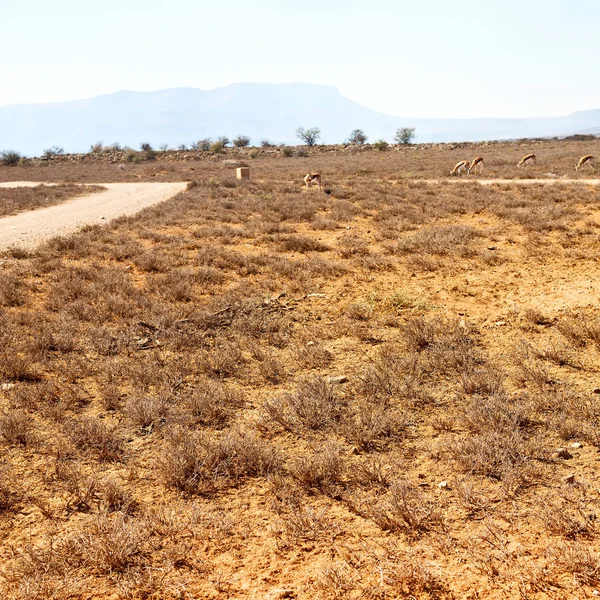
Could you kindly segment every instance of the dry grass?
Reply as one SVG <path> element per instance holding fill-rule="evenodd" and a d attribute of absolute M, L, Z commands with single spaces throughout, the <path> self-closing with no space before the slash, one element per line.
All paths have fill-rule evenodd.
<path fill-rule="evenodd" d="M 418 178 L 438 177 L 473 147 L 323 153 L 310 150 L 308 158 L 261 154 L 252 161 L 253 179 L 240 185 L 220 160 L 169 162 L 168 153 L 149 164 L 20 165 L 9 170 L 13 178 L 91 180 L 194 180 L 186 191 L 135 216 L 53 240 L 31 253 L 9 250 L 0 265 L 0 524 L 2 529 L 0 587 L 9 598 L 254 598 L 281 593 L 298 598 L 545 598 L 579 598 L 591 595 L 598 584 L 596 509 L 600 484 L 596 455 L 600 442 L 599 346 L 597 189 L 569 185 L 516 187 L 421 183 Z M 524 147 L 505 143 L 485 150 L 489 176 L 511 176 Z M 581 148 L 573 142 L 543 142 L 535 149 L 561 175 Z M 324 174 L 329 194 L 301 192 L 308 161 Z M 551 168 L 546 163 L 518 175 L 539 176 Z"/>
<path fill-rule="evenodd" d="M 19 212 L 55 205 L 75 197 L 87 194 L 96 193 L 105 190 L 103 186 L 91 185 L 60 184 L 52 186 L 41 184 L 34 187 L 0 188 L 0 217 L 15 214 Z"/>

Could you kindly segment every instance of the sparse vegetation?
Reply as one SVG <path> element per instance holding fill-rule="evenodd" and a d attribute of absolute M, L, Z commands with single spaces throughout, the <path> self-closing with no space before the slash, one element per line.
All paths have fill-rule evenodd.
<path fill-rule="evenodd" d="M 5 530 L 0 587 L 8 598 L 82 598 L 274 597 L 275 591 L 297 598 L 461 598 L 474 593 L 481 598 L 590 598 L 598 587 L 597 460 L 600 401 L 597 385 L 600 315 L 596 298 L 598 189 L 591 186 L 429 184 L 418 180 L 443 178 L 457 156 L 481 154 L 470 147 L 434 147 L 384 153 L 372 148 L 303 148 L 307 158 L 260 150 L 252 166 L 260 175 L 240 186 L 224 158 L 245 159 L 251 150 L 221 148 L 221 155 L 166 153 L 117 168 L 108 152 L 75 163 L 63 158 L 3 170 L 4 179 L 91 181 L 191 181 L 178 196 L 133 216 L 52 240 L 36 250 L 3 249 L 0 268 L 0 515 Z M 523 147 L 508 143 L 486 145 L 486 176 L 501 177 L 513 170 Z M 571 142 L 541 141 L 536 153 L 549 152 L 567 170 Z M 302 176 L 309 170 L 321 171 L 328 194 L 302 191 Z M 64 186 L 0 191 L 46 197 Z"/>

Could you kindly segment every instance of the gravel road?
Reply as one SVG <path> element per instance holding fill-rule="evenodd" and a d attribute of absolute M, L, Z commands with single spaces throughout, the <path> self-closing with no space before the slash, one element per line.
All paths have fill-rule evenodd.
<path fill-rule="evenodd" d="M 76 231 L 84 225 L 106 223 L 117 217 L 134 214 L 144 208 L 168 199 L 186 188 L 187 183 L 143 183 L 109 183 L 97 184 L 106 187 L 106 191 L 77 197 L 60 204 L 0 218 L 0 248 L 15 246 L 30 249 L 55 236 L 68 234 Z M 0 183 L 0 187 L 12 187 L 35 186 L 41 184 L 34 182 L 11 182 Z"/>

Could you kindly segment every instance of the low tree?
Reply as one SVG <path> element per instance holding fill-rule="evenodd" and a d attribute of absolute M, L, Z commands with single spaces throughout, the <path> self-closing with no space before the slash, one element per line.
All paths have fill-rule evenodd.
<path fill-rule="evenodd" d="M 187 144 L 181 144 L 178 146 L 178 150 L 183 151 L 187 151 L 188 149 L 186 145 Z"/>
<path fill-rule="evenodd" d="M 382 139 L 378 139 L 373 145 L 373 147 L 380 151 L 384 151 L 388 149 L 389 146 L 388 142 Z"/>
<path fill-rule="evenodd" d="M 164 143 L 159 146 L 159 149 L 164 152 L 168 150 L 169 146 L 167 143 Z"/>
<path fill-rule="evenodd" d="M 93 153 L 98 153 L 103 151 L 104 147 L 103 141 L 97 141 L 96 143 L 91 145 L 90 148 L 90 152 Z"/>
<path fill-rule="evenodd" d="M 0 152 L 0 158 L 5 166 L 14 166 L 18 164 L 22 157 L 20 153 L 16 151 L 12 150 L 5 150 Z"/>
<path fill-rule="evenodd" d="M 222 145 L 222 149 L 223 148 L 227 147 L 230 143 L 230 139 L 226 136 L 221 136 L 217 138 L 217 143 L 219 143 Z"/>
<path fill-rule="evenodd" d="M 363 145 L 368 141 L 368 137 L 361 128 L 353 130 L 348 139 L 351 144 Z"/>
<path fill-rule="evenodd" d="M 307 146 L 315 146 L 320 138 L 320 129 L 316 127 L 305 129 L 303 127 L 299 127 L 296 131 L 297 137 L 304 142 Z"/>
<path fill-rule="evenodd" d="M 415 127 L 403 127 L 397 129 L 396 134 L 394 139 L 398 145 L 399 144 L 408 145 L 412 143 L 415 136 Z"/>
<path fill-rule="evenodd" d="M 244 135 L 238 135 L 237 137 L 233 139 L 233 145 L 236 147 L 241 148 L 249 146 L 251 141 L 249 137 Z"/>
<path fill-rule="evenodd" d="M 260 144 L 262 148 L 269 148 L 274 146 L 273 142 L 272 144 L 268 139 L 264 139 L 262 140 L 261 140 Z"/>
<path fill-rule="evenodd" d="M 64 154 L 64 149 L 61 147 L 56 145 L 46 149 L 43 151 L 43 155 L 48 158 L 61 155 Z"/>

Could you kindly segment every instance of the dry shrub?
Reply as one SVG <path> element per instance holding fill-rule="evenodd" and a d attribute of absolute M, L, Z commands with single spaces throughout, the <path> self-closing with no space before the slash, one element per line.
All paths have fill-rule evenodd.
<path fill-rule="evenodd" d="M 396 245 L 390 248 L 395 252 L 405 254 L 412 253 L 459 256 L 464 258 L 474 256 L 476 252 L 471 245 L 472 241 L 480 234 L 477 229 L 464 225 L 444 225 L 442 226 L 430 226 L 420 230 L 411 236 L 399 240 Z"/>
<path fill-rule="evenodd" d="M 221 428 L 227 425 L 234 415 L 234 411 L 244 405 L 244 397 L 240 390 L 232 386 L 209 380 L 203 380 L 186 394 L 184 404 L 189 413 L 202 425 Z"/>
<path fill-rule="evenodd" d="M 368 489 L 384 489 L 388 488 L 394 475 L 392 465 L 388 462 L 379 454 L 369 454 L 365 459 L 353 464 L 350 474 L 352 483 L 360 487 Z"/>
<path fill-rule="evenodd" d="M 26 299 L 27 286 L 23 280 L 23 278 L 15 274 L 9 272 L 5 273 L 0 272 L 0 306 L 5 306 L 12 307 L 21 306 L 25 303 Z"/>
<path fill-rule="evenodd" d="M 339 254 L 346 259 L 355 256 L 363 256 L 369 254 L 368 242 L 359 236 L 352 234 L 345 234 L 340 237 L 337 242 Z"/>
<path fill-rule="evenodd" d="M 128 400 L 125 407 L 125 412 L 136 427 L 140 429 L 149 429 L 159 424 L 164 424 L 169 416 L 170 410 L 170 399 L 166 394 L 146 395 L 139 396 L 137 394 Z"/>
<path fill-rule="evenodd" d="M 213 493 L 221 488 L 237 486 L 247 478 L 264 476 L 279 470 L 280 460 L 274 449 L 250 433 L 237 430 L 230 430 L 217 437 L 202 433 L 193 433 L 178 427 L 170 431 L 159 462 L 159 467 L 166 485 L 188 493 L 199 494 Z"/>
<path fill-rule="evenodd" d="M 441 577 L 441 569 L 434 565 L 409 554 L 403 558 L 395 559 L 393 555 L 379 566 L 384 587 L 391 588 L 391 594 L 397 594 L 402 598 L 427 598 L 443 600 L 445 597 L 449 600 L 454 597 Z"/>
<path fill-rule="evenodd" d="M 274 384 L 280 383 L 286 379 L 288 374 L 287 370 L 283 362 L 272 352 L 268 350 L 263 350 L 259 347 L 254 347 L 252 350 L 252 355 L 258 362 L 258 368 L 261 375 L 266 382 Z"/>
<path fill-rule="evenodd" d="M 33 431 L 33 419 L 28 414 L 20 410 L 16 410 L 0 418 L 0 434 L 6 441 L 9 445 L 19 445 L 26 446 L 32 441 Z"/>
<path fill-rule="evenodd" d="M 600 556 L 593 550 L 577 542 L 567 543 L 563 542 L 549 549 L 548 554 L 555 568 L 573 575 L 577 585 L 599 586 L 600 582 Z"/>
<path fill-rule="evenodd" d="M 3 465 L 0 468 L 0 513 L 11 510 L 20 499 L 22 495 L 19 489 L 10 473 L 9 468 Z"/>
<path fill-rule="evenodd" d="M 427 394 L 422 388 L 426 378 L 427 371 L 419 355 L 407 355 L 397 346 L 389 344 L 383 347 L 370 366 L 358 374 L 355 389 L 356 394 L 370 403 L 388 407 L 392 401 L 400 401 L 404 404 L 411 404 L 416 401 L 422 402 L 427 399 Z"/>
<path fill-rule="evenodd" d="M 108 425 L 101 419 L 94 417 L 85 417 L 78 421 L 70 421 L 65 424 L 65 432 L 75 446 L 84 450 L 88 450 L 95 454 L 100 461 L 119 461 L 123 459 L 125 451 L 125 439 L 118 426 L 112 426 Z"/>
<path fill-rule="evenodd" d="M 55 475 L 57 480 L 64 486 L 65 490 L 68 494 L 66 508 L 70 511 L 87 512 L 91 510 L 96 502 L 98 489 L 98 481 L 95 475 L 85 473 L 82 467 L 60 456 L 56 461 L 55 468 Z"/>
<path fill-rule="evenodd" d="M 358 450 L 364 452 L 381 449 L 388 441 L 400 441 L 407 435 L 407 431 L 410 421 L 409 415 L 404 411 L 371 404 L 367 402 L 360 402 L 353 406 L 342 422 L 341 431 L 348 441 L 355 445 Z"/>
<path fill-rule="evenodd" d="M 199 365 L 201 370 L 207 375 L 214 378 L 223 378 L 232 377 L 239 373 L 246 361 L 238 345 L 232 342 L 224 341 L 215 346 L 210 350 L 204 351 L 200 358 Z"/>
<path fill-rule="evenodd" d="M 321 369 L 326 367 L 333 361 L 333 356 L 330 351 L 325 348 L 318 342 L 308 342 L 308 343 L 297 348 L 295 354 L 297 359 L 301 366 L 307 369 Z"/>
<path fill-rule="evenodd" d="M 369 321 L 373 314 L 373 307 L 366 303 L 360 303 L 356 302 L 350 304 L 346 307 L 345 312 L 348 317 L 353 320 L 362 321 Z"/>
<path fill-rule="evenodd" d="M 501 393 L 506 375 L 499 370 L 488 367 L 477 369 L 469 373 L 463 373 L 461 379 L 461 391 L 467 395 L 491 395 Z"/>
<path fill-rule="evenodd" d="M 71 560 L 90 569 L 100 575 L 107 575 L 115 573 L 123 573 L 140 562 L 147 551 L 148 533 L 144 523 L 136 521 L 121 513 L 117 512 L 110 516 L 100 515 L 92 525 L 86 531 L 74 535 L 58 548 L 58 553 L 70 553 Z"/>
<path fill-rule="evenodd" d="M 421 490 L 405 480 L 397 480 L 392 484 L 386 497 L 368 509 L 366 516 L 370 517 L 380 528 L 387 531 L 402 532 L 411 537 L 418 537 L 429 531 L 443 529 L 444 523 L 441 508 Z"/>
<path fill-rule="evenodd" d="M 315 450 L 311 455 L 299 457 L 293 461 L 289 468 L 291 475 L 308 491 L 319 491 L 332 496 L 338 494 L 345 470 L 342 447 L 333 442 L 327 442 L 322 447 Z"/>
<path fill-rule="evenodd" d="M 310 252 L 324 252 L 330 250 L 330 247 L 324 243 L 318 240 L 308 236 L 295 234 L 293 235 L 285 236 L 281 242 L 282 249 L 287 252 L 299 252 L 303 253 Z"/>
<path fill-rule="evenodd" d="M 462 420 L 467 429 L 472 433 L 480 434 L 484 432 L 513 432 L 525 428 L 530 425 L 532 420 L 530 407 L 520 396 L 512 397 L 507 394 L 498 391 L 489 395 L 474 395 L 466 405 L 465 404 Z"/>
<path fill-rule="evenodd" d="M 267 401 L 263 405 L 263 411 L 266 418 L 270 421 L 278 424 L 285 429 L 292 431 L 307 429 L 316 431 L 330 428 L 340 421 L 345 403 L 336 387 L 328 383 L 322 377 L 314 376 L 301 379 L 293 393 L 287 393 Z"/>
<path fill-rule="evenodd" d="M 579 537 L 592 537 L 595 532 L 596 526 L 592 503 L 574 489 L 558 490 L 559 498 L 549 494 L 539 499 L 538 508 L 538 517 L 545 530 L 553 535 L 558 535 L 566 539 L 575 539 Z"/>
<path fill-rule="evenodd" d="M 130 491 L 123 487 L 119 482 L 112 478 L 108 478 L 98 485 L 98 491 L 100 498 L 100 510 L 106 513 L 115 512 L 120 512 L 124 514 L 134 514 L 137 510 L 138 504 L 133 497 Z"/>
<path fill-rule="evenodd" d="M 298 499 L 278 508 L 278 512 L 281 517 L 279 528 L 274 531 L 278 547 L 285 549 L 291 548 L 303 542 L 316 542 L 328 537 L 334 537 L 337 532 L 332 520 L 327 515 L 327 508 L 319 509 L 306 505 Z"/>
<path fill-rule="evenodd" d="M 464 473 L 476 474 L 503 481 L 507 490 L 512 492 L 540 481 L 543 475 L 533 461 L 537 458 L 543 458 L 545 453 L 537 440 L 529 440 L 518 430 L 511 430 L 506 429 L 499 431 L 489 430 L 477 435 L 450 440 L 443 445 L 448 455 L 458 470 Z"/>

